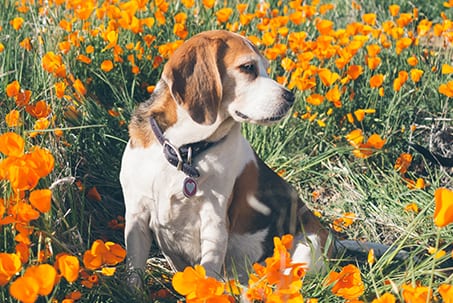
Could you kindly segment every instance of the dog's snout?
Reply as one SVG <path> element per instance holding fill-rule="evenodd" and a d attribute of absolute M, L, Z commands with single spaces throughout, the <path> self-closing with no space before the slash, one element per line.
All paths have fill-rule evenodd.
<path fill-rule="evenodd" d="M 283 93 L 283 97 L 285 100 L 286 101 L 291 104 L 294 103 L 295 99 L 295 95 L 290 91 L 285 89 Z"/>

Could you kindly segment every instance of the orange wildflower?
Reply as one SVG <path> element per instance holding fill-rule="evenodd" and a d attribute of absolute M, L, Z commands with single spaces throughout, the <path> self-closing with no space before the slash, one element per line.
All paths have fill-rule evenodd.
<path fill-rule="evenodd" d="M 419 286 L 413 287 L 412 285 L 406 284 L 402 286 L 402 295 L 404 302 L 411 303 L 415 303 L 430 302 L 432 297 L 432 291 L 431 289 L 427 287 Z"/>
<path fill-rule="evenodd" d="M 77 60 L 83 63 L 87 64 L 91 64 L 92 61 L 91 58 L 88 57 L 82 54 L 80 54 L 76 57 L 76 61 Z"/>
<path fill-rule="evenodd" d="M 40 190 L 35 190 L 30 193 L 29 200 L 32 206 L 39 210 L 41 213 L 45 213 L 49 211 L 51 208 L 51 200 L 52 194 L 51 190 L 47 189 L 44 189 Z"/>
<path fill-rule="evenodd" d="M 381 49 L 379 45 L 375 44 L 371 44 L 367 46 L 367 51 L 369 56 L 371 57 L 375 57 L 380 53 Z"/>
<path fill-rule="evenodd" d="M 415 66 L 417 65 L 419 61 L 418 61 L 417 57 L 413 56 L 412 56 L 407 59 L 407 63 L 411 66 Z"/>
<path fill-rule="evenodd" d="M 367 65 L 370 70 L 375 70 L 381 63 L 381 58 L 379 57 L 369 57 L 367 60 Z"/>
<path fill-rule="evenodd" d="M 18 30 L 21 28 L 24 22 L 24 19 L 20 17 L 18 17 L 14 18 L 14 19 L 10 21 L 11 26 L 17 31 Z"/>
<path fill-rule="evenodd" d="M 365 114 L 373 114 L 375 113 L 375 109 L 359 109 L 355 111 L 354 110 L 354 115 L 359 122 L 363 121 Z"/>
<path fill-rule="evenodd" d="M 410 212 L 418 213 L 419 212 L 419 208 L 417 204 L 415 203 L 411 203 L 407 204 L 404 208 L 405 211 Z"/>
<path fill-rule="evenodd" d="M 316 105 L 315 106 L 322 104 L 324 97 L 322 95 L 318 94 L 313 94 L 309 96 L 308 96 L 306 100 L 306 102 L 312 105 Z"/>
<path fill-rule="evenodd" d="M 340 78 L 339 74 L 335 72 L 333 72 L 326 68 L 321 68 L 323 69 L 318 70 L 318 75 L 323 84 L 328 87 L 330 86 Z"/>
<path fill-rule="evenodd" d="M 412 39 L 407 37 L 403 37 L 403 38 L 398 39 L 396 43 L 396 52 L 398 55 L 405 49 L 409 47 L 412 43 Z"/>
<path fill-rule="evenodd" d="M 338 87 L 338 85 L 335 85 L 334 87 L 327 92 L 325 96 L 327 100 L 333 103 L 335 107 L 341 107 L 342 105 L 340 98 L 341 98 L 341 93 Z"/>
<path fill-rule="evenodd" d="M 210 9 L 215 5 L 215 0 L 202 0 L 202 2 L 205 8 Z"/>
<path fill-rule="evenodd" d="M 435 190 L 434 196 L 435 200 L 434 221 L 435 225 L 439 227 L 443 227 L 453 222 L 453 191 L 449 189 L 445 188 L 439 188 Z"/>
<path fill-rule="evenodd" d="M 11 110 L 5 117 L 5 121 L 8 127 L 17 127 L 22 125 L 22 121 L 20 117 L 20 112 L 16 110 Z"/>
<path fill-rule="evenodd" d="M 76 79 L 73 84 L 73 86 L 77 93 L 78 93 L 83 96 L 87 93 L 87 91 L 84 85 L 80 79 Z"/>
<path fill-rule="evenodd" d="M 402 153 L 397 159 L 393 168 L 402 174 L 405 174 L 410 165 L 412 161 L 412 155 L 407 153 Z"/>
<path fill-rule="evenodd" d="M 356 216 L 354 213 L 350 212 L 346 212 L 341 217 L 334 220 L 332 226 L 335 231 L 340 232 L 344 231 L 345 228 L 347 228 L 353 224 L 355 220 Z"/>
<path fill-rule="evenodd" d="M 97 240 L 93 242 L 91 249 L 85 252 L 83 258 L 83 262 L 86 268 L 93 270 L 97 269 L 105 265 L 115 265 L 123 261 L 126 255 L 126 251 L 118 244 L 111 242 L 105 242 L 105 243 L 101 240 Z"/>
<path fill-rule="evenodd" d="M 30 38 L 27 37 L 23 39 L 19 44 L 22 48 L 28 51 L 32 50 L 32 47 Z"/>
<path fill-rule="evenodd" d="M 400 10 L 400 6 L 395 4 L 393 4 L 389 6 L 389 10 L 391 15 L 392 16 L 394 17 L 398 15 Z"/>
<path fill-rule="evenodd" d="M 24 243 L 17 243 L 15 247 L 16 254 L 19 256 L 22 263 L 23 264 L 27 263 L 30 255 L 29 246 Z"/>
<path fill-rule="evenodd" d="M 377 74 L 373 76 L 372 76 L 369 81 L 371 89 L 372 88 L 378 88 L 382 86 L 384 79 L 384 75 L 382 74 Z"/>
<path fill-rule="evenodd" d="M 443 65 L 442 63 L 441 73 L 444 74 L 449 74 L 453 73 L 453 66 L 445 63 Z"/>
<path fill-rule="evenodd" d="M 331 272 L 327 279 L 326 284 L 333 285 L 332 290 L 334 294 L 343 298 L 347 300 L 356 300 L 363 294 L 365 290 L 364 283 L 362 282 L 360 270 L 355 266 L 350 264 L 342 268 L 341 272 Z"/>
<path fill-rule="evenodd" d="M 375 25 L 376 23 L 376 14 L 374 13 L 366 13 L 368 14 L 364 14 L 362 17 L 363 22 L 369 25 Z"/>
<path fill-rule="evenodd" d="M 316 27 L 318 31 L 321 35 L 328 35 L 333 31 L 333 27 L 334 23 L 332 21 L 328 20 L 320 20 L 316 25 Z"/>
<path fill-rule="evenodd" d="M 40 100 L 42 101 L 38 101 L 35 105 L 26 106 L 28 107 L 26 109 L 29 114 L 36 118 L 47 118 L 50 114 L 52 111 L 49 105 L 43 100 Z"/>
<path fill-rule="evenodd" d="M 25 277 L 20 277 L 14 281 L 11 285 L 9 289 L 11 296 L 15 298 L 23 303 L 32 303 L 36 301 L 38 297 L 39 285 L 38 281 L 32 277 L 27 277 L 23 276 Z"/>
<path fill-rule="evenodd" d="M 352 80 L 355 80 L 362 74 L 363 70 L 362 66 L 358 65 L 352 65 L 350 66 L 349 67 L 347 73 L 349 77 L 351 77 Z"/>
<path fill-rule="evenodd" d="M 18 81 L 16 80 L 10 83 L 6 86 L 6 93 L 8 97 L 14 97 L 18 95 L 20 91 L 20 85 Z"/>
<path fill-rule="evenodd" d="M 102 198 L 100 194 L 95 186 L 94 186 L 90 188 L 87 193 L 87 198 L 93 201 L 99 202 L 103 199 Z"/>
<path fill-rule="evenodd" d="M 65 93 L 66 88 L 66 84 L 63 82 L 56 82 L 54 86 L 56 95 L 59 99 L 63 98 Z"/>
<path fill-rule="evenodd" d="M 438 89 L 439 93 L 440 93 L 448 97 L 453 97 L 453 80 L 443 84 L 441 84 Z"/>
<path fill-rule="evenodd" d="M 105 72 L 110 72 L 113 68 L 114 66 L 112 61 L 110 60 L 104 60 L 101 64 L 100 68 Z"/>
<path fill-rule="evenodd" d="M 410 75 L 411 80 L 415 83 L 419 82 L 424 73 L 423 70 L 417 69 L 411 69 L 409 73 Z"/>
<path fill-rule="evenodd" d="M 77 257 L 65 253 L 61 253 L 56 256 L 56 260 L 55 265 L 57 269 L 60 273 L 67 281 L 71 283 L 77 280 L 79 273 L 79 269 L 80 267 L 79 262 Z"/>
<path fill-rule="evenodd" d="M 226 23 L 229 19 L 233 11 L 231 8 L 226 7 L 221 9 L 216 12 L 217 21 L 220 23 Z"/>
<path fill-rule="evenodd" d="M 56 271 L 54 267 L 48 264 L 39 264 L 41 265 L 31 266 L 27 268 L 24 274 L 24 277 L 30 277 L 34 279 L 38 282 L 39 287 L 38 292 L 39 295 L 46 296 L 50 294 L 55 284 L 56 278 Z"/>
<path fill-rule="evenodd" d="M 0 254 L 0 286 L 5 286 L 15 274 L 21 270 L 22 266 L 22 264 L 20 258 L 17 254 L 1 253 Z"/>
<path fill-rule="evenodd" d="M 223 293 L 225 288 L 224 284 L 211 277 L 207 277 L 204 268 L 197 264 L 194 268 L 188 267 L 182 272 L 177 272 L 172 279 L 172 284 L 175 290 L 182 295 L 186 296 L 187 302 L 210 302 L 208 301 L 223 303 L 229 303 L 230 296 Z"/>
<path fill-rule="evenodd" d="M 23 155 L 24 151 L 25 142 L 23 138 L 17 134 L 12 132 L 6 132 L 8 133 L 1 134 L 0 137 L 0 152 L 7 156 L 19 157 Z"/>
<path fill-rule="evenodd" d="M 441 284 L 438 288 L 439 293 L 441 296 L 444 303 L 453 303 L 453 285 L 445 284 Z M 453 0 L 452 2 L 452 8 L 453 6 Z"/>
<path fill-rule="evenodd" d="M 371 303 L 396 303 L 396 299 L 394 295 L 390 293 L 386 293 L 384 294 L 378 298 L 374 299 Z"/>
<path fill-rule="evenodd" d="M 362 130 L 358 129 L 356 129 L 352 131 L 347 135 L 346 134 L 346 139 L 348 140 L 350 144 L 356 147 L 357 147 L 363 142 L 364 138 Z"/>

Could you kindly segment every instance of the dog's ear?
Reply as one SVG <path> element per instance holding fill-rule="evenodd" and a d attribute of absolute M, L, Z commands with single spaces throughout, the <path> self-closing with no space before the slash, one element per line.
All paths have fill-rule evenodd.
<path fill-rule="evenodd" d="M 194 121 L 201 124 L 211 124 L 215 122 L 222 97 L 222 84 L 219 67 L 220 57 L 224 49 L 221 39 L 210 39 L 203 37 L 198 38 L 189 40 L 178 49 L 176 51 L 165 66 L 162 77 L 167 84 L 173 97 L 177 102 L 185 107 Z"/>

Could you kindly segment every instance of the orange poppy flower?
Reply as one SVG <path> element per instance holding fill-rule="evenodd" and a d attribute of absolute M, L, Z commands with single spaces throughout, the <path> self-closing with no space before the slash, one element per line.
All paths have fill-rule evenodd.
<path fill-rule="evenodd" d="M 233 11 L 231 8 L 226 7 L 221 9 L 216 12 L 217 21 L 220 23 L 226 23 L 229 19 Z"/>
<path fill-rule="evenodd" d="M 11 110 L 5 117 L 5 121 L 8 127 L 17 127 L 22 125 L 23 124 L 21 119 L 20 116 L 20 112 L 16 110 Z"/>
<path fill-rule="evenodd" d="M 14 19 L 10 21 L 11 26 L 17 31 L 18 30 L 21 28 L 24 22 L 24 19 L 20 17 L 18 17 L 14 18 Z"/>
<path fill-rule="evenodd" d="M 202 0 L 202 2 L 205 8 L 210 9 L 215 5 L 215 0 Z"/>
<path fill-rule="evenodd" d="M 417 65 L 419 61 L 418 61 L 417 57 L 413 56 L 412 56 L 407 59 L 407 63 L 411 66 L 415 66 Z"/>
<path fill-rule="evenodd" d="M 22 266 L 22 264 L 20 258 L 17 254 L 1 253 L 0 254 L 0 286 L 5 286 L 15 274 L 21 270 Z"/>
<path fill-rule="evenodd" d="M 29 200 L 32 206 L 39 210 L 41 213 L 45 213 L 49 211 L 51 208 L 51 200 L 52 194 L 51 190 L 47 189 L 42 189 L 44 190 L 35 190 L 30 193 Z"/>
<path fill-rule="evenodd" d="M 77 93 L 78 93 L 83 96 L 87 93 L 87 90 L 84 85 L 80 79 L 76 79 L 73 84 L 73 86 Z"/>
<path fill-rule="evenodd" d="M 23 155 L 24 151 L 25 142 L 23 138 L 17 134 L 12 132 L 6 132 L 8 133 L 1 134 L 0 137 L 0 152 L 7 156 L 17 157 L 21 157 Z"/>
<path fill-rule="evenodd" d="M 326 68 L 323 68 L 318 70 L 318 75 L 323 84 L 328 87 L 330 86 L 340 78 L 339 74 L 330 70 Z"/>
<path fill-rule="evenodd" d="M 396 54 L 398 54 L 398 55 L 405 49 L 409 47 L 412 43 L 412 39 L 407 37 L 403 37 L 403 38 L 398 39 L 396 43 Z"/>
<path fill-rule="evenodd" d="M 376 23 L 376 14 L 372 13 L 366 13 L 368 14 L 364 14 L 362 17 L 363 22 L 369 25 L 375 25 Z"/>
<path fill-rule="evenodd" d="M 422 71 L 424 70 L 416 69 L 411 69 L 409 75 L 410 73 L 410 76 L 411 80 L 415 83 L 419 82 L 424 72 Z"/>
<path fill-rule="evenodd" d="M 333 103 L 335 107 L 339 108 L 340 107 L 342 106 L 341 99 L 340 101 L 341 95 L 341 93 L 338 87 L 338 85 L 335 85 L 334 87 L 327 92 L 325 96 L 327 100 Z"/>
<path fill-rule="evenodd" d="M 18 95 L 20 91 L 20 85 L 18 81 L 16 80 L 12 81 L 14 82 L 9 83 L 6 87 L 6 93 L 8 97 L 14 97 Z"/>
<path fill-rule="evenodd" d="M 60 273 L 67 281 L 71 283 L 77 280 L 79 273 L 79 267 L 80 269 L 79 261 L 76 257 L 65 253 L 61 253 L 56 256 L 56 260 L 55 265 L 57 269 Z"/>
<path fill-rule="evenodd" d="M 30 38 L 27 37 L 23 39 L 19 44 L 19 46 L 28 51 L 32 50 L 32 47 Z"/>
<path fill-rule="evenodd" d="M 389 6 L 389 10 L 391 15 L 392 16 L 394 17 L 398 15 L 400 10 L 400 6 L 395 4 L 393 4 Z"/>
<path fill-rule="evenodd" d="M 360 270 L 355 266 L 350 264 L 342 268 L 341 272 L 331 272 L 328 277 L 326 283 L 329 285 L 333 285 L 332 290 L 334 294 L 343 298 L 347 300 L 356 300 L 364 293 L 365 289 L 364 283 L 362 282 Z"/>
<path fill-rule="evenodd" d="M 402 286 L 402 295 L 404 302 L 419 303 L 430 302 L 432 297 L 432 291 L 429 287 L 419 286 L 413 287 L 412 285 L 406 284 Z"/>
<path fill-rule="evenodd" d="M 47 118 L 50 114 L 52 111 L 50 106 L 43 100 L 39 101 L 34 105 L 31 105 L 26 107 L 27 112 L 34 117 L 39 119 L 40 118 Z"/>
<path fill-rule="evenodd" d="M 453 285 L 445 284 L 441 284 L 438 288 L 439 293 L 441 296 L 444 303 L 452 303 L 453 301 Z M 452 8 L 453 6 L 453 0 L 452 2 Z"/>
<path fill-rule="evenodd" d="M 443 84 L 441 84 L 438 89 L 439 93 L 440 93 L 448 97 L 453 97 L 453 80 Z"/>
<path fill-rule="evenodd" d="M 437 188 L 434 194 L 435 202 L 434 221 L 435 225 L 439 227 L 443 227 L 453 222 L 453 191 L 446 188 Z"/>
<path fill-rule="evenodd" d="M 40 295 L 46 296 L 50 294 L 54 286 L 56 281 L 57 275 L 56 271 L 54 267 L 48 264 L 42 264 L 35 266 L 31 266 L 27 268 L 24 274 L 24 277 L 29 277 L 33 278 L 37 281 L 39 286 L 38 293 Z"/>
<path fill-rule="evenodd" d="M 410 212 L 418 213 L 419 212 L 419 208 L 417 204 L 415 203 L 411 203 L 407 204 L 404 208 L 405 211 Z"/>
<path fill-rule="evenodd" d="M 25 277 L 20 277 L 15 280 L 11 285 L 9 291 L 11 296 L 15 298 L 23 303 L 32 303 L 36 301 L 38 297 L 38 292 L 40 288 L 39 283 L 35 278 L 31 277 L 27 277 L 23 276 Z"/>
<path fill-rule="evenodd" d="M 386 293 L 384 294 L 378 298 L 374 299 L 371 303 L 396 303 L 396 299 L 394 295 L 390 293 Z"/>
<path fill-rule="evenodd" d="M 375 70 L 381 63 L 381 58 L 379 57 L 370 57 L 365 61 L 367 61 L 367 65 L 370 70 Z"/>
<path fill-rule="evenodd" d="M 27 263 L 29 259 L 30 251 L 30 250 L 29 246 L 24 243 L 17 243 L 15 247 L 16 254 L 19 256 L 22 263 L 23 264 Z"/>
<path fill-rule="evenodd" d="M 355 111 L 354 110 L 354 115 L 359 122 L 363 121 L 365 116 L 365 114 L 373 114 L 375 113 L 375 109 L 359 109 Z"/>
<path fill-rule="evenodd" d="M 394 166 L 394 169 L 402 174 L 405 174 L 410 165 L 412 161 L 412 155 L 407 153 L 402 153 L 397 159 Z"/>
<path fill-rule="evenodd" d="M 50 72 L 48 73 L 53 73 L 59 70 L 63 64 L 61 56 L 57 55 L 56 54 L 52 52 L 48 52 L 43 56 L 42 61 L 42 65 L 45 71 Z"/>
<path fill-rule="evenodd" d="M 453 73 L 453 66 L 445 63 L 442 65 L 441 72 L 443 74 L 449 74 Z"/>
<path fill-rule="evenodd" d="M 101 64 L 100 68 L 105 72 L 110 72 L 113 68 L 114 66 L 112 61 L 110 60 L 104 60 Z"/>
<path fill-rule="evenodd" d="M 333 27 L 334 23 L 332 21 L 328 20 L 321 20 L 316 24 L 316 28 L 321 35 L 328 35 L 333 31 Z"/>
<path fill-rule="evenodd" d="M 315 106 L 319 105 L 323 103 L 324 97 L 322 95 L 318 94 L 312 94 L 306 98 L 306 102 L 312 105 L 316 105 Z"/>
<path fill-rule="evenodd" d="M 60 99 L 64 97 L 66 88 L 66 84 L 63 82 L 58 82 L 54 84 L 55 91 L 56 97 Z"/>
<path fill-rule="evenodd" d="M 82 54 L 81 54 L 77 56 L 76 59 L 77 60 L 83 63 L 87 64 L 91 64 L 92 60 L 92 59 Z"/>
<path fill-rule="evenodd" d="M 382 74 L 376 74 L 370 78 L 369 83 L 371 88 L 378 88 L 382 86 L 384 79 L 384 75 Z"/>
<path fill-rule="evenodd" d="M 363 70 L 362 66 L 358 65 L 352 65 L 350 66 L 349 67 L 347 73 L 349 77 L 351 77 L 352 80 L 355 80 L 362 74 Z"/>

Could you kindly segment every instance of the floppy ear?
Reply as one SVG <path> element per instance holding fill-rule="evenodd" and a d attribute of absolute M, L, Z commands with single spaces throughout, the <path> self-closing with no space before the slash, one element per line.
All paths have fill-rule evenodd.
<path fill-rule="evenodd" d="M 222 48 L 220 40 L 209 39 L 199 37 L 182 45 L 172 56 L 167 64 L 165 65 L 162 77 L 169 87 L 171 94 L 175 100 L 186 108 L 194 121 L 201 124 L 211 124 L 215 122 L 222 97 L 222 83 L 218 65 L 220 53 Z"/>

